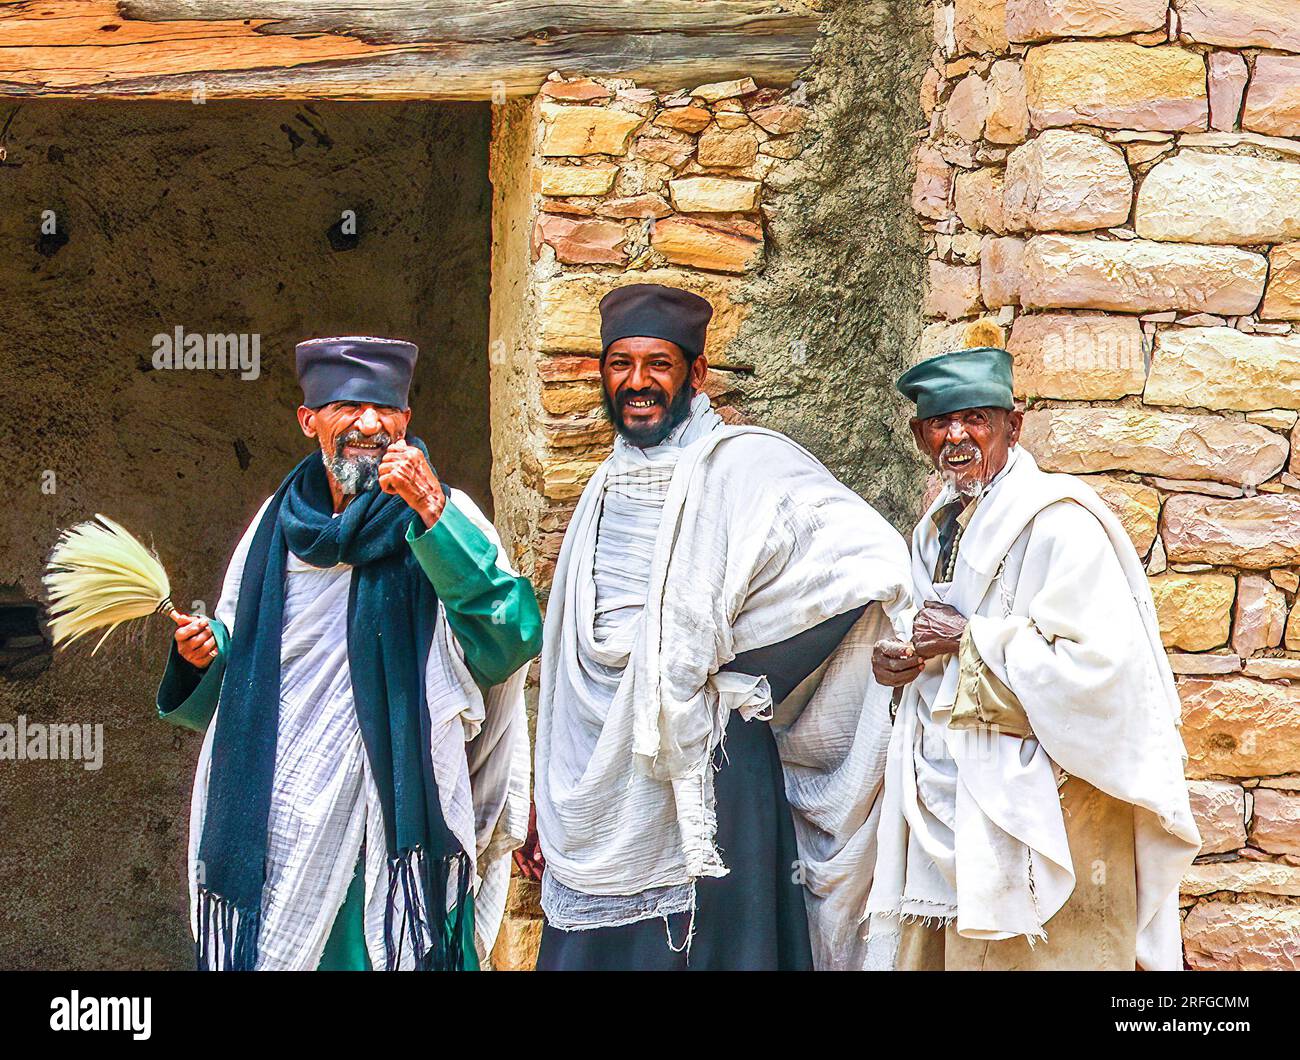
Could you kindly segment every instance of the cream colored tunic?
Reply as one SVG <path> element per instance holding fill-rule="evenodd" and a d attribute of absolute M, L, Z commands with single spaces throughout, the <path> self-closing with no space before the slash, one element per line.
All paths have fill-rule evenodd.
<path fill-rule="evenodd" d="M 918 921 L 903 925 L 898 960 L 898 970 L 1009 971 L 1099 970 L 1132 972 L 1136 967 L 1137 905 L 1132 806 L 1105 794 L 1077 777 L 1070 777 L 1063 786 L 1061 802 L 1068 842 L 1078 875 L 1075 888 L 1065 905 L 1046 923 L 1047 939 L 1031 946 L 1025 936 L 999 941 L 984 941 L 960 937 L 954 923 L 937 926 Z"/>

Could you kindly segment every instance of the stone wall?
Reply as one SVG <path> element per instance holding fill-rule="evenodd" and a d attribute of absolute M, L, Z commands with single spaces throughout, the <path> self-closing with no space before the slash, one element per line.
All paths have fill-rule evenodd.
<path fill-rule="evenodd" d="M 921 319 L 914 295 L 922 277 L 918 235 L 907 210 L 909 128 L 920 114 L 909 92 L 919 84 L 923 62 L 924 2 L 830 3 L 822 40 L 807 78 L 781 90 L 743 79 L 662 94 L 629 81 L 553 75 L 536 98 L 495 108 L 493 140 L 494 319 L 492 327 L 495 493 L 502 510 L 502 530 L 515 560 L 546 588 L 567 520 L 586 480 L 607 453 L 613 434 L 600 409 L 598 302 L 613 286 L 660 281 L 694 290 L 713 301 L 707 390 L 729 420 L 747 419 L 786 431 L 811 448 L 830 468 L 905 528 L 911 524 L 919 470 L 892 381 L 914 347 Z"/>
<path fill-rule="evenodd" d="M 762 90 L 749 78 L 662 95 L 628 82 L 553 75 L 535 98 L 496 109 L 491 167 L 494 190 L 494 299 L 490 348 L 498 525 L 513 559 L 546 596 L 568 521 L 585 482 L 608 453 L 614 435 L 600 405 L 598 300 L 616 285 L 653 281 L 690 289 L 708 298 L 715 307 L 706 353 L 711 367 L 706 387 L 728 422 L 741 418 L 733 402 L 740 374 L 752 369 L 727 354 L 748 312 L 741 293 L 744 278 L 762 267 L 767 248 L 763 217 L 765 182 L 799 151 L 807 115 L 795 91 Z M 493 964 L 500 968 L 532 967 L 541 930 L 536 887 L 516 877 Z"/>
<path fill-rule="evenodd" d="M 707 389 L 728 421 L 748 420 L 788 432 L 906 531 L 913 520 L 922 477 L 893 385 L 920 333 L 919 289 L 923 254 L 908 204 L 910 132 L 921 116 L 916 100 L 927 49 L 928 11 L 923 0 L 827 2 L 822 39 L 806 77 L 780 90 L 745 78 L 663 93 L 629 81 L 553 75 L 536 98 L 495 108 L 491 170 L 495 192 L 492 330 L 494 473 L 499 528 L 513 559 L 546 595 L 569 517 L 585 482 L 608 452 L 613 433 L 600 408 L 598 301 L 609 289 L 626 283 L 660 282 L 695 290 L 714 302 Z M 531 967 L 539 932 L 536 889 L 516 878 L 495 962 L 500 967 Z"/>
<path fill-rule="evenodd" d="M 929 123 L 916 150 L 913 206 L 928 237 L 926 319 L 917 357 L 968 345 L 1004 342 L 1014 355 L 1016 391 L 1027 407 L 1024 443 L 1047 469 L 1083 475 L 1119 513 L 1146 563 L 1183 704 L 1193 804 L 1206 845 L 1183 886 L 1185 952 L 1191 968 L 1300 968 L 1300 426 L 1300 11 L 1284 0 L 957 0 L 933 5 L 935 46 L 920 98 Z"/>

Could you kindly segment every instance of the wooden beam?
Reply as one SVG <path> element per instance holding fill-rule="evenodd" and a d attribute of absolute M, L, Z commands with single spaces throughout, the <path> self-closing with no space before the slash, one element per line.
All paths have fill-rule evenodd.
<path fill-rule="evenodd" d="M 0 0 L 0 96 L 192 99 L 200 85 L 206 98 L 355 99 L 488 99 L 536 93 L 549 72 L 629 77 L 648 87 L 667 90 L 749 75 L 762 84 L 785 85 L 807 65 L 817 36 L 818 17 L 805 0 L 572 0 L 562 3 L 525 0 L 375 0 L 369 3 L 241 0 Z"/>

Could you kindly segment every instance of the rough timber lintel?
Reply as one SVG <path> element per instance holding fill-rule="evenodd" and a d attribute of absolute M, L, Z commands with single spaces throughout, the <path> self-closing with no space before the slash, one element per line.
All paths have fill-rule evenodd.
<path fill-rule="evenodd" d="M 549 72 L 624 77 L 663 91 L 748 75 L 765 84 L 788 84 L 807 64 L 817 38 L 818 14 L 804 0 L 569 0 L 566 4 L 533 0 L 379 0 L 325 3 L 275 0 L 0 0 L 0 96 L 29 97 L 192 99 L 200 89 L 207 99 L 494 99 L 535 93 Z"/>

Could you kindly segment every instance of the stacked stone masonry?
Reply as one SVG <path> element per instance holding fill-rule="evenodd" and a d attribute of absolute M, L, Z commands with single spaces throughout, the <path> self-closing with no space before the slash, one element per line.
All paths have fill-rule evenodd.
<path fill-rule="evenodd" d="M 1016 392 L 1027 408 L 1023 441 L 1046 468 L 1083 475 L 1119 514 L 1145 562 L 1182 700 L 1193 805 L 1206 845 L 1182 888 L 1186 958 L 1190 968 L 1300 968 L 1300 265 L 1300 23 L 1291 0 L 936 0 L 933 60 L 923 79 L 912 205 L 929 243 L 928 286 L 918 294 L 927 321 L 915 357 L 973 345 L 1003 344 L 1014 353 Z M 575 499 L 613 441 L 600 409 L 597 300 L 624 282 L 669 282 L 707 295 L 717 310 L 710 338 L 710 393 L 732 420 L 737 365 L 726 353 L 745 317 L 744 283 L 764 268 L 770 215 L 806 141 L 808 113 L 799 84 L 782 91 L 742 79 L 662 95 L 628 81 L 553 76 L 536 98 L 499 109 L 494 133 L 497 247 L 526 233 L 529 254 L 494 264 L 494 282 L 515 285 L 512 313 L 493 320 L 493 405 L 519 459 L 495 468 L 494 492 L 514 499 L 504 536 L 516 562 L 546 590 Z M 500 968 L 531 965 L 538 933 L 535 889 L 517 881 L 495 962 Z"/>
<path fill-rule="evenodd" d="M 1186 962 L 1195 969 L 1300 968 L 1300 330 L 1300 7 L 1288 0 L 938 0 L 933 7 L 936 46 L 920 90 L 928 129 L 918 132 L 912 205 L 929 238 L 927 321 L 917 357 L 966 346 L 1004 343 L 1014 356 L 1016 392 L 1027 408 L 1023 441 L 1045 468 L 1084 476 L 1120 516 L 1147 565 L 1164 638 L 1180 691 L 1192 797 L 1205 848 L 1182 886 Z"/>
<path fill-rule="evenodd" d="M 524 165 L 532 180 L 527 200 L 507 205 L 531 234 L 531 255 L 526 267 L 527 313 L 514 333 L 493 336 L 500 360 L 535 364 L 537 378 L 514 379 L 502 397 L 529 420 L 519 475 L 539 501 L 526 524 L 507 533 L 518 563 L 544 588 L 549 584 L 565 526 L 586 481 L 610 450 L 612 431 L 600 408 L 598 300 L 610 289 L 627 283 L 660 282 L 686 288 L 708 297 L 716 308 L 706 351 L 711 368 L 706 388 L 729 420 L 740 416 L 731 403 L 737 367 L 726 354 L 746 314 L 740 285 L 764 265 L 766 210 L 790 163 L 799 155 L 807 112 L 800 87 L 782 90 L 761 87 L 748 78 L 662 94 L 619 80 L 552 77 L 531 104 L 498 120 L 526 123 L 527 158 L 500 159 L 499 167 Z M 523 345 L 525 357 L 512 357 L 506 349 Z M 507 140 L 499 128 L 494 140 Z"/>

